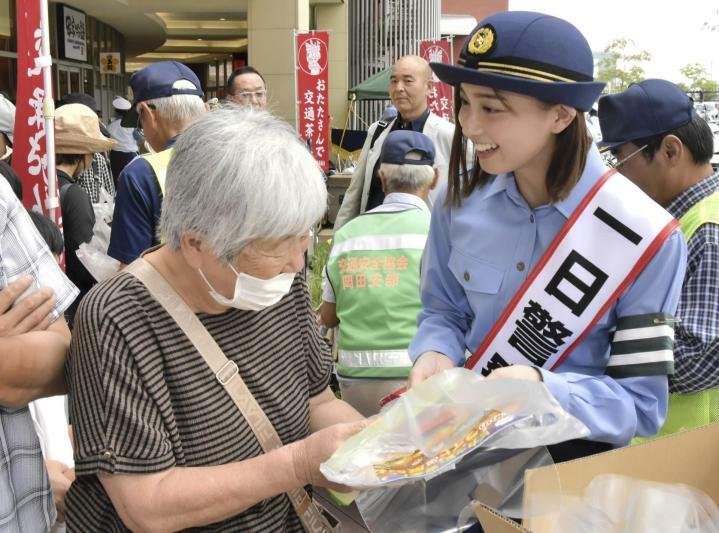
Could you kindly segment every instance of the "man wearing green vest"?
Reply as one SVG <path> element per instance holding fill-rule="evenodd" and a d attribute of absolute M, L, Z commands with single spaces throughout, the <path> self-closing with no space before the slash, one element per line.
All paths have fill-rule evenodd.
<path fill-rule="evenodd" d="M 157 232 L 164 189 L 165 175 L 176 137 L 192 122 L 206 111 L 200 81 L 191 69 L 178 62 L 166 61 L 149 65 L 131 76 L 130 83 L 134 97 L 132 106 L 123 117 L 121 123 L 122 127 L 136 127 L 143 130 L 146 139 L 154 153 L 136 158 L 125 167 L 119 178 L 108 255 L 126 265 L 138 258 L 143 251 L 159 243 Z"/>
<path fill-rule="evenodd" d="M 665 435 L 719 420 L 719 173 L 715 172 L 709 162 L 713 153 L 713 136 L 707 123 L 695 113 L 692 100 L 677 86 L 665 80 L 651 79 L 632 85 L 624 92 L 603 97 L 599 101 L 599 117 L 603 141 L 598 145 L 609 148 L 619 162 L 619 171 L 635 183 L 679 220 L 688 246 L 688 262 L 678 309 L 676 315 L 674 352 L 675 370 L 669 381 L 670 395 L 667 419 L 659 435 Z"/>
<path fill-rule="evenodd" d="M 422 133 L 406 130 L 390 132 L 381 148 L 379 173 L 385 198 L 381 205 L 353 219 L 336 232 L 325 272 L 323 302 L 320 311 L 323 322 L 330 328 L 339 324 L 337 372 L 342 398 L 367 417 L 379 412 L 379 400 L 405 384 L 411 365 L 407 349 L 415 333 L 417 316 L 421 309 L 419 286 L 420 282 L 420 262 L 429 229 L 430 215 L 426 202 L 429 191 L 435 187 L 439 171 L 434 167 L 435 149 L 431 139 Z"/>

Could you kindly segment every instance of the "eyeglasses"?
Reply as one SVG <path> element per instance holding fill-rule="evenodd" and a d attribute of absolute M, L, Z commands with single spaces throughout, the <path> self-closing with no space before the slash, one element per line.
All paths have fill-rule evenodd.
<path fill-rule="evenodd" d="M 267 90 L 259 90 L 257 91 L 245 91 L 237 93 L 236 96 L 243 99 L 249 99 L 254 97 L 258 99 L 264 99 L 267 94 Z"/>
<path fill-rule="evenodd" d="M 638 154 L 649 145 L 645 144 L 631 153 L 627 156 L 620 160 L 617 160 L 617 155 L 612 151 L 605 156 L 607 164 L 612 168 L 618 169 L 620 166 Z"/>

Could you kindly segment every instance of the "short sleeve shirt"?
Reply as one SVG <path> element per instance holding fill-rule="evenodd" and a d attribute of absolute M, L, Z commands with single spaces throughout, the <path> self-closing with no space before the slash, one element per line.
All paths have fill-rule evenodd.
<path fill-rule="evenodd" d="M 188 339 L 141 282 L 126 272 L 94 287 L 79 307 L 67 368 L 76 447 L 75 456 L 77 477 L 66 498 L 68 528 L 78 531 L 127 531 L 99 481 L 98 474 L 150 474 L 176 467 L 193 467 L 226 464 L 262 455 L 262 449 L 238 409 Z M 289 294 L 272 307 L 259 312 L 232 309 L 217 315 L 201 314 L 197 315 L 229 359 L 237 363 L 240 374 L 286 445 L 309 435 L 309 399 L 327 389 L 332 365 L 329 349 L 316 328 L 305 281 L 298 275 Z M 195 531 L 302 531 L 302 526 L 285 494 L 264 501 L 228 520 L 199 528 Z"/>
<path fill-rule="evenodd" d="M 125 264 L 129 264 L 139 257 L 146 250 L 159 244 L 158 227 L 161 213 L 162 195 L 156 175 L 147 160 L 138 156 L 126 166 L 119 176 L 108 255 Z M 172 139 L 164 148 L 168 148 L 175 143 Z"/>
<path fill-rule="evenodd" d="M 56 514 L 52 494 L 44 464 L 40 444 L 27 406 L 22 408 L 0 407 L 0 531 L 48 531 L 54 522 Z M 62 272 L 24 208 L 6 181 L 0 178 L 0 290 L 4 288 L 17 279 L 26 276 L 33 277 L 33 288 L 48 287 L 53 288 L 57 302 L 52 312 L 55 319 L 59 318 L 70 305 L 78 294 L 77 290 Z"/>

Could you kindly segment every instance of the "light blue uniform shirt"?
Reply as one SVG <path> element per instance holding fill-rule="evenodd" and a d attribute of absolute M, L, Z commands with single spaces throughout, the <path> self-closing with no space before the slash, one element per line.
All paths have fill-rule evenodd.
<path fill-rule="evenodd" d="M 582 199 L 607 170 L 595 146 L 590 150 L 582 177 L 567 198 L 561 202 L 532 209 L 518 190 L 513 174 L 499 175 L 464 199 L 461 207 L 445 207 L 446 187 L 440 191 L 434 205 L 429 236 L 423 257 L 421 286 L 423 309 L 418 319 L 419 331 L 408 349 L 413 362 L 424 352 L 435 351 L 448 355 L 457 366 L 465 362 L 465 351 L 474 352 Z M 665 312 L 675 314 L 686 265 L 686 246 L 679 230 L 675 230 L 645 269 L 570 355 L 554 372 L 540 369 L 544 382 L 564 409 L 582 421 L 591 431 L 589 439 L 621 446 L 627 444 L 633 436 L 653 436 L 662 425 L 666 416 L 668 396 L 668 379 L 665 375 L 615 379 L 605 375 L 610 352 L 610 334 L 615 328 L 619 317 Z"/>

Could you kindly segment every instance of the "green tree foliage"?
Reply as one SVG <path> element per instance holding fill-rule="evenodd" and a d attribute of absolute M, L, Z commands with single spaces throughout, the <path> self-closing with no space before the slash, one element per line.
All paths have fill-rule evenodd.
<path fill-rule="evenodd" d="M 644 50 L 636 52 L 631 52 L 627 49 L 634 44 L 632 40 L 625 38 L 618 38 L 609 43 L 603 52 L 603 56 L 598 63 L 597 80 L 607 83 L 606 92 L 612 93 L 625 90 L 631 83 L 638 82 L 645 78 L 643 65 L 651 60 L 651 54 Z"/>
<path fill-rule="evenodd" d="M 719 91 L 719 84 L 717 81 L 710 79 L 709 74 L 703 66 L 697 63 L 692 63 L 686 65 L 680 69 L 680 73 L 687 81 L 687 83 L 679 83 L 678 85 L 684 90 L 688 92 L 693 91 L 699 91 L 710 92 Z"/>

